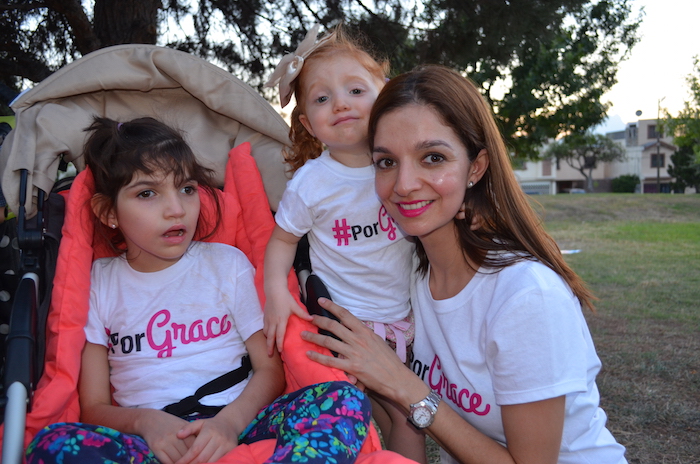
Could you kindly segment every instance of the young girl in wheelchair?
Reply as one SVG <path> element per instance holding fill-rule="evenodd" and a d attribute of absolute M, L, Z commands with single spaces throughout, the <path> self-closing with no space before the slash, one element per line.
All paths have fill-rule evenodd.
<path fill-rule="evenodd" d="M 97 259 L 92 266 L 89 312 L 79 385 L 81 422 L 53 424 L 39 433 L 27 449 L 28 463 L 83 463 L 96 462 L 173 463 L 214 462 L 240 444 L 275 437 L 278 443 L 269 462 L 291 461 L 296 454 L 306 462 L 354 462 L 368 431 L 371 412 L 368 397 L 347 382 L 330 382 L 314 385 L 278 398 L 284 387 L 284 375 L 278 353 L 268 356 L 263 331 L 263 315 L 254 284 L 254 268 L 243 253 L 232 246 L 202 241 L 212 235 L 221 219 L 221 207 L 208 170 L 199 164 L 181 133 L 150 117 L 121 123 L 105 118 L 94 118 L 84 152 L 85 160 L 95 179 L 95 192 L 91 203 L 98 229 L 120 256 Z M 206 212 L 201 201 L 205 196 L 212 201 L 214 214 Z"/>

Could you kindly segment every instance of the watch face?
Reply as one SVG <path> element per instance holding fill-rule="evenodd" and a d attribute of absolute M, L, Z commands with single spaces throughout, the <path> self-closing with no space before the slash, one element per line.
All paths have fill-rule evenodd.
<path fill-rule="evenodd" d="M 431 412 L 426 406 L 422 406 L 417 408 L 413 411 L 412 417 L 415 424 L 420 427 L 425 427 L 430 423 L 432 416 Z"/>

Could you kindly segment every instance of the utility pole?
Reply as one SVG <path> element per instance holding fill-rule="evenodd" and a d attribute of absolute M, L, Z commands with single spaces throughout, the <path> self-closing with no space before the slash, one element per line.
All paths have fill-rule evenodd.
<path fill-rule="evenodd" d="M 661 102 L 666 98 L 664 97 L 657 101 L 657 117 L 656 134 L 657 142 L 656 140 L 657 154 L 657 193 L 661 193 L 660 180 L 660 168 L 661 164 L 660 151 L 660 106 Z"/>
<path fill-rule="evenodd" d="M 644 195 L 644 184 L 645 177 L 643 173 L 643 157 L 641 153 L 640 153 L 637 164 L 637 173 L 639 180 L 639 193 Z M 630 145 L 631 134 L 629 133 L 630 129 L 628 124 L 626 131 L 628 131 L 627 138 L 626 146 Z M 635 113 L 638 119 L 637 124 L 639 126 L 639 119 L 642 114 L 642 110 L 637 110 Z M 638 144 L 638 131 L 635 137 L 634 144 L 636 147 Z"/>

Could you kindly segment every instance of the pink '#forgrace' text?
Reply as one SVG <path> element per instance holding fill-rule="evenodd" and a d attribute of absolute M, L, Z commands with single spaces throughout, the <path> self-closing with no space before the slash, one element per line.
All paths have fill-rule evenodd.
<path fill-rule="evenodd" d="M 430 387 L 437 392 L 448 399 L 464 411 L 468 413 L 473 413 L 480 416 L 484 416 L 488 414 L 490 410 L 490 405 L 486 404 L 482 407 L 483 400 L 481 395 L 475 392 L 471 392 L 465 388 L 458 391 L 457 385 L 450 382 L 446 375 L 442 371 L 441 361 L 436 354 L 428 373 L 428 382 Z"/>
<path fill-rule="evenodd" d="M 147 327 L 146 336 L 149 346 L 153 349 L 158 351 L 158 358 L 171 357 L 177 343 L 185 345 L 196 342 L 218 337 L 227 333 L 232 329 L 232 322 L 228 319 L 228 315 L 224 315 L 220 318 L 215 316 L 210 318 L 205 322 L 199 319 L 188 325 L 175 322 L 170 322 L 171 318 L 171 314 L 167 309 L 163 309 L 154 314 L 149 321 Z"/>

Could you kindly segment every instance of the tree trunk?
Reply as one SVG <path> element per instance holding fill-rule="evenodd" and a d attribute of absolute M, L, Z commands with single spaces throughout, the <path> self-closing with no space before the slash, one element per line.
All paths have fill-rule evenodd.
<path fill-rule="evenodd" d="M 593 178 L 592 169 L 589 169 L 589 173 L 586 179 L 586 190 L 588 193 L 592 193 L 594 188 L 593 185 Z"/>
<path fill-rule="evenodd" d="M 99 38 L 103 47 L 120 44 L 135 43 L 155 44 L 158 36 L 158 11 L 162 4 L 161 0 L 96 0 L 94 8 L 94 31 Z"/>
<path fill-rule="evenodd" d="M 569 165 L 579 171 L 580 173 L 584 178 L 584 189 L 588 192 L 589 192 L 589 188 L 592 188 L 592 177 L 588 174 L 586 173 L 586 169 L 580 165 L 578 166 L 574 166 L 573 164 L 569 163 Z"/>

